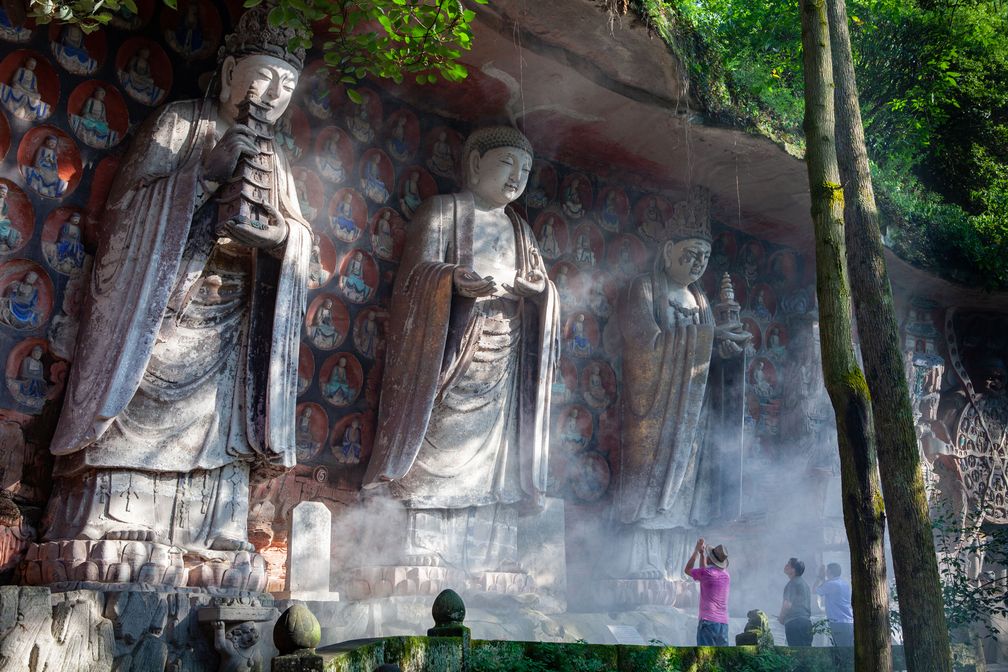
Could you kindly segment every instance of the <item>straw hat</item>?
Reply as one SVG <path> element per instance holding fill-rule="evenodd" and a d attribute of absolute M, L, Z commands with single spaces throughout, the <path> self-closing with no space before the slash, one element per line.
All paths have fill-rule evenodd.
<path fill-rule="evenodd" d="M 719 544 L 708 551 L 708 558 L 712 564 L 723 569 L 728 565 L 728 557 L 723 545 Z"/>

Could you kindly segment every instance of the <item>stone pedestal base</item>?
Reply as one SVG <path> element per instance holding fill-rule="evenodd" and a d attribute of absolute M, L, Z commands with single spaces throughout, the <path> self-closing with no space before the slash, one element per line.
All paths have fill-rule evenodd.
<path fill-rule="evenodd" d="M 344 592 L 349 600 L 356 600 L 397 596 L 415 596 L 428 595 L 435 596 L 446 588 L 463 585 L 466 580 L 465 573 L 452 568 L 431 566 L 373 566 L 351 570 Z"/>
<path fill-rule="evenodd" d="M 437 596 L 442 590 L 449 588 L 475 593 L 485 593 L 507 595 L 520 595 L 536 592 L 536 581 L 525 572 L 485 572 L 470 576 L 458 569 L 436 566 L 377 566 L 354 569 L 350 572 L 344 591 L 348 600 L 358 600 L 389 597 Z"/>
<path fill-rule="evenodd" d="M 69 540 L 30 544 L 20 568 L 20 582 L 27 585 L 98 584 L 147 584 L 174 587 L 218 588 L 237 591 L 264 592 L 267 580 L 265 561 L 258 553 L 243 551 L 206 551 L 199 554 L 183 553 L 182 549 L 152 542 L 117 540 Z"/>
<path fill-rule="evenodd" d="M 609 604 L 625 609 L 633 609 L 643 606 L 666 606 L 686 609 L 695 606 L 698 602 L 698 595 L 695 582 L 682 580 L 646 579 L 612 579 L 600 581 L 597 586 L 597 598 L 600 604 Z"/>
<path fill-rule="evenodd" d="M 523 572 L 510 572 L 488 571 L 469 578 L 468 585 L 471 590 L 493 593 L 512 595 L 518 595 L 536 592 L 537 585 L 533 577 Z"/>
<path fill-rule="evenodd" d="M 238 668 L 233 667 L 234 660 L 258 662 L 260 668 L 246 666 L 239 669 L 261 669 L 262 661 L 269 661 L 277 652 L 268 634 L 279 615 L 270 595 L 135 585 L 117 587 L 99 583 L 99 589 L 52 591 L 46 587 L 0 586 L 0 650 L 5 652 L 4 672 L 33 672 L 40 669 L 59 670 L 63 672 L 118 672 L 173 670 L 177 672 Z M 231 636 L 230 629 L 244 624 L 243 638 Z M 232 667 L 219 667 L 223 663 L 231 664 Z"/>

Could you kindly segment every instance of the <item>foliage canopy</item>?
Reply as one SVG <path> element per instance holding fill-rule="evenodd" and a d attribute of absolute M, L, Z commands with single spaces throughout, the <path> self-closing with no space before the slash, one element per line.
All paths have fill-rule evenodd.
<path fill-rule="evenodd" d="M 888 226 L 887 243 L 904 258 L 960 282 L 1008 289 L 1008 84 L 1008 4 L 1001 0 L 848 0 L 852 39 L 864 121 L 883 220 Z M 744 121 L 780 140 L 799 133 L 802 115 L 801 39 L 795 4 L 760 0 L 638 0 L 637 8 L 659 33 L 669 23 L 679 24 L 677 30 L 663 32 L 663 37 L 692 33 L 703 36 L 705 63 L 690 69 L 723 74 L 724 103 L 740 113 Z M 685 55 L 683 41 L 670 45 L 682 58 L 699 54 L 695 48 Z M 701 87 L 719 86 L 697 79 Z"/>
<path fill-rule="evenodd" d="M 408 75 L 421 84 L 436 82 L 439 75 L 449 81 L 457 81 L 467 77 L 467 70 L 458 60 L 462 52 L 471 48 L 473 38 L 471 26 L 475 13 L 459 0 L 245 0 L 244 7 L 253 7 L 265 1 L 272 5 L 269 16 L 271 24 L 293 27 L 306 37 L 297 38 L 293 46 L 312 47 L 311 34 L 320 38 L 313 46 L 321 48 L 326 64 L 332 68 L 343 83 L 351 86 L 368 76 L 390 79 L 399 83 Z M 42 24 L 54 21 L 78 24 L 89 33 L 107 23 L 119 12 L 137 12 L 136 0 L 26 0 L 29 15 Z M 167 7 L 175 8 L 178 0 L 162 0 Z M 347 92 L 359 103 L 360 96 L 351 88 Z M 487 4 L 489 0 L 471 0 L 477 4 Z"/>

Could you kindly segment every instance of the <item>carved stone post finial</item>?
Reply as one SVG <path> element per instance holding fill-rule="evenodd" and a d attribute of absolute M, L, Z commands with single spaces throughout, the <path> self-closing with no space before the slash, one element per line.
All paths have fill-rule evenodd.
<path fill-rule="evenodd" d="M 470 635 L 470 629 L 463 624 L 466 612 L 463 600 L 454 590 L 444 589 L 436 598 L 432 607 L 432 615 L 436 625 L 427 632 L 429 637 L 462 637 L 467 640 Z"/>
<path fill-rule="evenodd" d="M 273 635 L 274 643 L 281 655 L 272 661 L 272 672 L 321 672 L 323 668 L 323 658 L 316 653 L 315 649 L 321 641 L 321 627 L 319 621 L 305 605 L 298 603 L 287 609 L 279 618 L 274 628 Z"/>

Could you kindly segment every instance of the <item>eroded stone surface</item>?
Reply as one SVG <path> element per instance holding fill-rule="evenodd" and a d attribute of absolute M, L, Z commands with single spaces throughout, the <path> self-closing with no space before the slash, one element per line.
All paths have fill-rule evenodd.
<path fill-rule="evenodd" d="M 116 540 L 68 540 L 31 544 L 20 568 L 20 581 L 29 585 L 92 584 L 121 584 L 136 583 L 166 586 L 204 588 L 221 588 L 238 591 L 260 592 L 266 589 L 266 563 L 259 554 L 242 551 L 205 551 L 199 554 L 183 554 L 182 549 L 157 543 Z"/>

